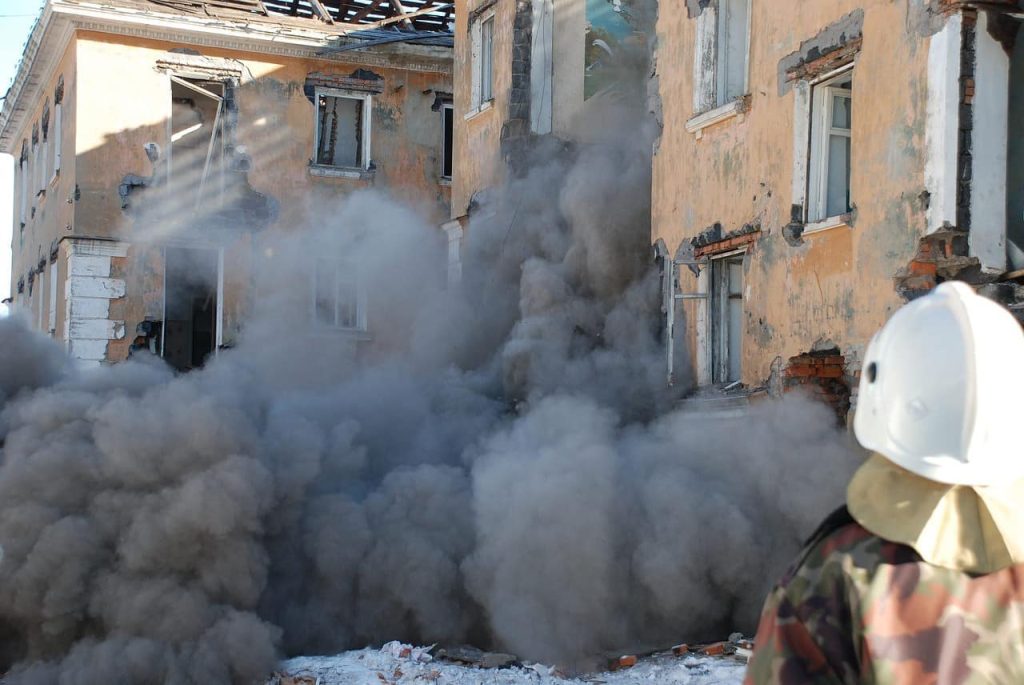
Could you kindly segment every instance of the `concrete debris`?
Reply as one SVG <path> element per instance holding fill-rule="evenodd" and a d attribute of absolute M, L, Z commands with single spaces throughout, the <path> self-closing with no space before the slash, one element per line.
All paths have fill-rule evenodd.
<path fill-rule="evenodd" d="M 509 654 L 488 652 L 469 646 L 460 646 L 440 649 L 435 653 L 438 659 L 485 669 L 494 669 L 507 668 L 520 663 L 517 657 Z"/>
<path fill-rule="evenodd" d="M 432 663 L 418 662 L 411 657 L 415 653 L 428 653 L 430 648 L 416 648 L 398 643 L 400 648 L 368 649 L 343 653 L 332 657 L 300 657 L 283 663 L 279 674 L 269 681 L 266 685 L 421 685 L 426 682 L 435 685 L 643 685 L 656 682 L 666 682 L 690 685 L 740 685 L 745 671 L 744 661 L 733 656 L 709 657 L 688 653 L 680 657 L 669 651 L 650 656 L 624 655 L 623 659 L 632 666 L 583 676 L 569 677 L 556 668 L 541 664 L 517 664 L 502 669 L 485 669 L 461 663 L 445 663 L 436 655 Z M 407 650 L 410 657 L 394 656 Z"/>

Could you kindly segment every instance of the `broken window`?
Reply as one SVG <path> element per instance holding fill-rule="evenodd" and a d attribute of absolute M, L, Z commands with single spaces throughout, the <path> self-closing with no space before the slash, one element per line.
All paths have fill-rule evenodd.
<path fill-rule="evenodd" d="M 340 265 L 330 258 L 318 258 L 315 262 L 313 291 L 313 315 L 315 323 L 320 327 L 362 331 L 366 330 L 365 302 L 356 271 L 349 265 Z"/>
<path fill-rule="evenodd" d="M 442 155 L 441 174 L 442 178 L 448 179 L 452 178 L 453 162 L 454 122 L 454 108 L 452 104 L 444 104 L 441 109 L 442 121 Z"/>
<path fill-rule="evenodd" d="M 222 197 L 225 181 L 224 173 L 227 154 L 224 130 L 225 118 L 225 83 L 215 80 L 188 78 L 171 75 L 171 91 L 170 144 L 167 160 L 170 183 L 176 192 L 186 192 L 193 197 L 194 206 L 197 210 L 205 200 Z"/>
<path fill-rule="evenodd" d="M 370 113 L 371 95 L 364 93 L 326 88 L 316 88 L 317 113 L 315 137 L 315 164 L 325 166 L 366 169 L 369 161 Z"/>
<path fill-rule="evenodd" d="M 850 176 L 852 149 L 852 72 L 848 70 L 841 74 L 815 85 L 812 90 L 811 113 L 811 139 L 808 178 L 808 222 L 817 222 L 849 213 L 851 209 L 850 186 Z"/>
<path fill-rule="evenodd" d="M 701 113 L 729 104 L 747 93 L 749 50 L 750 0 L 721 0 L 704 8 L 698 19 L 695 43 L 694 112 Z"/>
<path fill-rule="evenodd" d="M 472 102 L 474 110 L 493 99 L 493 58 L 494 14 L 474 22 L 471 29 L 472 67 Z"/>
<path fill-rule="evenodd" d="M 731 383 L 741 380 L 741 362 L 743 327 L 743 255 L 739 254 L 710 260 L 711 290 L 711 341 L 712 383 Z"/>

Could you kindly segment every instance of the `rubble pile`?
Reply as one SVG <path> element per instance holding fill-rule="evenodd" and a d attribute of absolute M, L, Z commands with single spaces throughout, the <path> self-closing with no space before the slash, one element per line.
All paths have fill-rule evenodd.
<path fill-rule="evenodd" d="M 607 671 L 571 677 L 562 668 L 518 660 L 514 655 L 485 652 L 471 647 L 439 648 L 435 646 L 421 647 L 395 642 L 388 643 L 378 650 L 371 648 L 343 653 L 332 657 L 300 657 L 286 661 L 266 685 L 408 685 L 428 683 L 436 685 L 627 685 L 655 682 L 668 682 L 692 685 L 740 685 L 751 644 L 737 633 L 727 641 L 694 646 L 678 645 L 669 650 L 640 654 L 623 655 L 609 659 Z"/>

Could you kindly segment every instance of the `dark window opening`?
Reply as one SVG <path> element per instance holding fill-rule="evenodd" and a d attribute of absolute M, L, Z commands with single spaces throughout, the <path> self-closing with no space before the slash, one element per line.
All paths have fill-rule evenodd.
<path fill-rule="evenodd" d="M 186 371 L 203 366 L 215 349 L 217 336 L 217 309 L 219 258 L 218 252 L 211 249 L 165 248 L 165 316 L 162 346 L 164 359 L 177 370 Z"/>
<path fill-rule="evenodd" d="M 445 178 L 451 178 L 453 171 L 453 154 L 454 132 L 454 110 L 452 105 L 444 105 L 442 108 L 443 126 L 443 147 L 442 168 L 441 175 Z"/>

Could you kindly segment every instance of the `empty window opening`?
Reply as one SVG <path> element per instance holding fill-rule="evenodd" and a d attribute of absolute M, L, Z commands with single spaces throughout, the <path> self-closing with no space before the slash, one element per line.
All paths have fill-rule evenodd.
<path fill-rule="evenodd" d="M 441 177 L 448 179 L 452 178 L 453 163 L 454 123 L 454 109 L 452 104 L 446 104 L 441 107 L 442 123 L 442 160 Z"/>
<path fill-rule="evenodd" d="M 165 315 L 163 328 L 162 356 L 174 368 L 180 371 L 186 371 L 203 366 L 216 347 L 218 320 L 219 251 L 212 249 L 176 248 L 167 247 L 165 251 Z"/>
<path fill-rule="evenodd" d="M 747 88 L 750 5 L 750 0 L 721 0 L 719 5 L 716 31 L 717 37 L 716 104 L 722 106 L 746 94 Z"/>
<path fill-rule="evenodd" d="M 173 191 L 185 193 L 193 197 L 196 209 L 206 200 L 223 195 L 225 184 L 226 141 L 224 133 L 225 115 L 224 106 L 225 84 L 221 82 L 171 76 L 171 89 L 170 147 L 168 157 L 168 169 Z"/>
<path fill-rule="evenodd" d="M 336 261 L 326 258 L 317 258 L 314 271 L 313 317 L 317 327 L 361 331 L 366 330 L 365 302 L 356 271 L 351 265 L 339 265 Z"/>
<path fill-rule="evenodd" d="M 317 88 L 317 113 L 315 137 L 315 163 L 322 166 L 368 169 L 369 147 L 369 124 L 370 98 L 369 94 L 348 92 L 340 90 Z"/>
<path fill-rule="evenodd" d="M 808 222 L 816 222 L 843 215 L 851 211 L 850 173 L 853 150 L 852 131 L 853 96 L 852 89 L 852 72 L 848 71 L 814 86 L 812 91 L 811 110 L 811 138 L 808 177 Z"/>
<path fill-rule="evenodd" d="M 741 365 L 744 309 L 743 308 L 743 255 L 728 256 L 710 261 L 711 293 L 711 347 L 712 383 L 731 383 L 741 380 Z"/>

